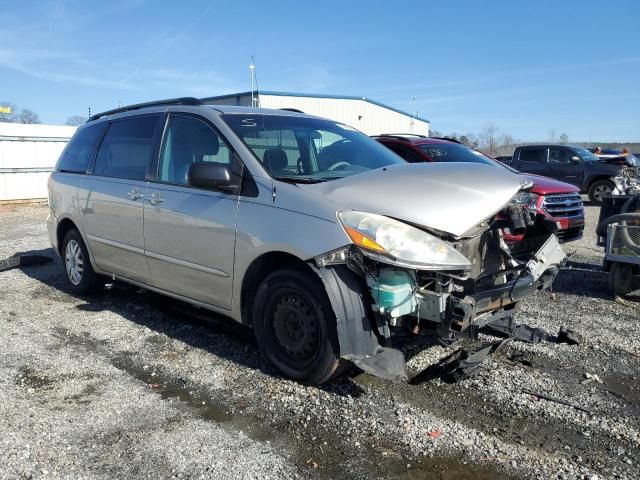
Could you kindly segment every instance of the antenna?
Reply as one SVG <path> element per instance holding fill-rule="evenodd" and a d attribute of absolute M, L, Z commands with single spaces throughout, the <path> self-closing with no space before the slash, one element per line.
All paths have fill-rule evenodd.
<path fill-rule="evenodd" d="M 249 66 L 250 73 L 251 79 L 251 106 L 254 107 L 256 106 L 256 99 L 254 94 L 256 81 L 255 83 L 255 67 L 254 58 L 252 54 L 251 59 L 251 63 Z"/>
<path fill-rule="evenodd" d="M 91 116 L 91 106 L 89 106 L 88 109 L 88 118 L 92 117 Z"/>

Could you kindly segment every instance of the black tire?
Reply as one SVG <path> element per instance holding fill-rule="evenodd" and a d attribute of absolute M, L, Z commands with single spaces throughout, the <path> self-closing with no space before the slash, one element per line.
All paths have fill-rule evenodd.
<path fill-rule="evenodd" d="M 633 265 L 619 262 L 612 262 L 609 274 L 609 287 L 616 296 L 622 296 L 627 294 L 632 290 L 633 276 Z"/>
<path fill-rule="evenodd" d="M 589 200 L 594 204 L 598 205 L 602 203 L 602 197 L 605 195 L 610 195 L 615 188 L 615 184 L 609 180 L 597 180 L 589 187 L 588 194 Z"/>
<path fill-rule="evenodd" d="M 87 248 L 78 230 L 74 228 L 68 231 L 65 236 L 62 243 L 61 254 L 65 276 L 68 286 L 73 293 L 79 295 L 84 295 L 92 293 L 104 287 L 104 279 L 93 270 Z"/>
<path fill-rule="evenodd" d="M 253 311 L 253 324 L 254 332 L 263 355 L 273 366 L 289 378 L 305 383 L 317 385 L 329 380 L 337 373 L 340 364 L 335 315 L 319 278 L 314 278 L 312 273 L 289 268 L 276 271 L 268 276 L 261 284 L 256 293 Z"/>

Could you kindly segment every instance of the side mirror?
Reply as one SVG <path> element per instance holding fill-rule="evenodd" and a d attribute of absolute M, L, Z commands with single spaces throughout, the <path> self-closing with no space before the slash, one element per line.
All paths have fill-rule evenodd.
<path fill-rule="evenodd" d="M 238 185 L 232 181 L 233 176 L 230 165 L 226 165 L 212 162 L 194 162 L 189 166 L 187 174 L 187 181 L 189 185 L 198 188 L 222 190 L 234 193 L 238 191 Z"/>
<path fill-rule="evenodd" d="M 580 157 L 576 156 L 572 156 L 570 160 L 571 160 L 572 163 L 580 163 L 581 161 Z"/>

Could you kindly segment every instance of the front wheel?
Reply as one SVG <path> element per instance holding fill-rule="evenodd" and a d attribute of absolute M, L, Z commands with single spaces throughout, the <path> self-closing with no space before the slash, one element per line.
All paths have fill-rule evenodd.
<path fill-rule="evenodd" d="M 591 185 L 588 191 L 589 200 L 595 204 L 601 204 L 603 200 L 604 196 L 611 195 L 615 187 L 612 181 L 606 180 L 598 180 Z"/>
<path fill-rule="evenodd" d="M 340 361 L 336 329 L 336 319 L 320 279 L 314 278 L 312 273 L 296 269 L 283 269 L 270 274 L 262 283 L 256 293 L 253 312 L 253 327 L 260 348 L 265 358 L 287 377 L 310 384 L 320 384 L 328 380 L 337 372 Z"/>

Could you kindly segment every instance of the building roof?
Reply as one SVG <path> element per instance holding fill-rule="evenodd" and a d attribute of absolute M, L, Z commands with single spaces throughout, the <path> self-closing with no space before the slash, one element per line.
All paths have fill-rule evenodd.
<path fill-rule="evenodd" d="M 430 124 L 430 121 L 424 118 L 416 116 L 402 110 L 390 106 L 363 96 L 336 95 L 330 94 L 319 94 L 307 93 L 285 92 L 260 90 L 254 93 L 258 95 L 285 96 L 334 99 L 359 100 L 367 102 L 416 119 Z M 246 90 L 245 92 L 235 93 L 209 97 L 201 98 L 201 101 L 208 103 L 217 100 L 245 96 L 250 96 L 252 92 Z"/>

